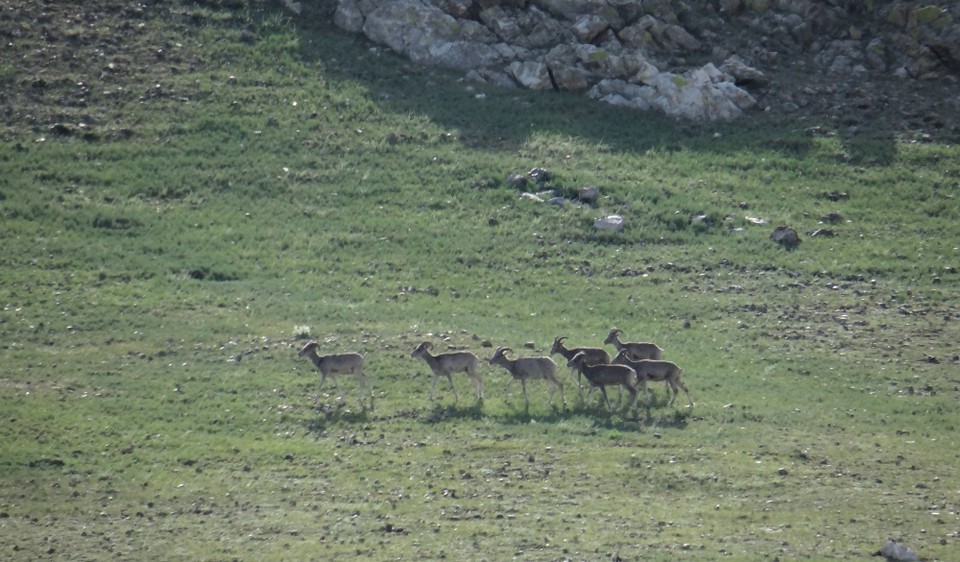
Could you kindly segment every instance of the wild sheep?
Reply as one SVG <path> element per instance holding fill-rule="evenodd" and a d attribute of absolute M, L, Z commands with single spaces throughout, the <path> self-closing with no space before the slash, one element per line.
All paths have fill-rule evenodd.
<path fill-rule="evenodd" d="M 626 365 L 618 364 L 587 364 L 587 355 L 580 351 L 568 361 L 567 365 L 572 368 L 576 368 L 588 381 L 591 387 L 586 398 L 588 402 L 594 390 L 600 388 L 609 410 L 613 411 L 605 389 L 606 386 L 617 385 L 627 389 L 631 396 L 630 407 L 635 407 L 638 395 L 636 387 L 631 383 L 637 377 L 634 369 Z"/>
<path fill-rule="evenodd" d="M 563 343 L 568 337 L 556 337 L 554 341 L 550 354 L 559 354 L 569 361 L 579 353 L 585 353 L 584 361 L 588 364 L 605 364 L 610 363 L 610 356 L 606 351 L 600 348 L 583 347 L 573 348 L 566 348 Z M 578 387 L 582 389 L 581 376 L 578 370 Z"/>
<path fill-rule="evenodd" d="M 604 341 L 604 344 L 612 344 L 618 352 L 626 351 L 630 354 L 630 358 L 635 360 L 646 359 L 653 359 L 657 360 L 661 359 L 663 350 L 655 343 L 639 342 L 623 342 L 618 338 L 623 332 L 619 329 L 615 328 L 610 330 L 609 334 Z"/>
<path fill-rule="evenodd" d="M 643 385 L 648 381 L 665 381 L 673 391 L 673 396 L 668 405 L 673 404 L 681 388 L 688 397 L 689 404 L 692 408 L 694 404 L 687 388 L 681 380 L 682 369 L 674 363 L 669 361 L 648 359 L 634 360 L 628 357 L 628 352 L 625 350 L 618 353 L 613 362 L 630 367 L 636 372 L 638 381 Z"/>
<path fill-rule="evenodd" d="M 499 347 L 489 361 L 489 365 L 499 365 L 507 369 L 512 376 L 505 390 L 507 391 L 514 380 L 519 380 L 523 391 L 526 406 L 530 406 L 525 386 L 526 380 L 546 379 L 551 385 L 549 389 L 549 400 L 552 405 L 555 388 L 559 388 L 564 405 L 566 405 L 562 383 L 556 376 L 556 365 L 550 357 L 525 357 L 512 360 L 506 357 L 506 353 L 514 351 L 506 347 Z"/>
<path fill-rule="evenodd" d="M 298 357 L 308 357 L 322 374 L 321 382 L 318 388 L 318 394 L 315 400 L 319 398 L 319 392 L 328 377 L 333 381 L 339 392 L 339 388 L 336 378 L 337 374 L 351 374 L 357 376 L 359 383 L 359 399 L 363 407 L 364 391 L 366 386 L 367 376 L 363 373 L 364 357 L 357 353 L 349 353 L 325 355 L 321 356 L 317 353 L 318 345 L 316 341 L 311 340 L 305 344 L 298 353 Z M 372 406 L 373 388 L 370 392 Z"/>
<path fill-rule="evenodd" d="M 433 400 L 435 386 L 440 377 L 445 377 L 450 381 L 451 387 L 455 395 L 456 401 L 460 400 L 452 380 L 452 374 L 457 372 L 464 371 L 474 384 L 478 401 L 483 399 L 483 383 L 482 378 L 477 369 L 480 358 L 470 352 L 454 352 L 431 355 L 428 350 L 434 346 L 429 342 L 422 342 L 411 353 L 411 357 L 424 359 L 430 367 L 433 373 L 433 379 L 430 392 L 430 400 Z"/>

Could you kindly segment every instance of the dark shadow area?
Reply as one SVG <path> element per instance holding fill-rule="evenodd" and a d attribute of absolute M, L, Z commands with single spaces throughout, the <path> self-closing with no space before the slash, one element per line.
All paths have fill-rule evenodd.
<path fill-rule="evenodd" d="M 505 89 L 462 81 L 462 73 L 419 66 L 385 47 L 375 45 L 364 37 L 342 31 L 322 16 L 297 18 L 295 25 L 301 35 L 301 53 L 306 62 L 319 64 L 326 79 L 361 82 L 378 104 L 395 113 L 425 115 L 440 126 L 459 131 L 458 140 L 470 149 L 514 150 L 522 146 L 535 133 L 544 132 L 583 139 L 603 145 L 610 151 L 641 154 L 649 150 L 670 151 L 686 150 L 728 152 L 759 148 L 785 151 L 801 156 L 811 149 L 811 138 L 806 125 L 776 127 L 762 113 L 731 123 L 701 123 L 674 119 L 659 113 L 627 110 L 588 99 L 583 93 Z"/>
<path fill-rule="evenodd" d="M 656 112 L 633 111 L 590 100 L 582 93 L 503 89 L 481 84 L 470 84 L 462 80 L 462 73 L 422 67 L 382 46 L 376 45 L 361 35 L 347 33 L 334 26 L 329 15 L 322 13 L 297 18 L 294 24 L 299 31 L 302 56 L 307 62 L 319 64 L 326 79 L 362 82 L 377 103 L 395 113 L 425 115 L 442 127 L 458 131 L 457 140 L 469 148 L 480 150 L 516 150 L 538 132 L 574 137 L 603 145 L 608 151 L 637 154 L 652 150 L 669 152 L 683 150 L 722 153 L 753 151 L 776 151 L 802 159 L 812 151 L 816 136 L 837 135 L 845 150 L 836 158 L 852 165 L 888 165 L 896 159 L 898 135 L 913 135 L 910 131 L 899 132 L 898 126 L 922 128 L 934 121 L 943 134 L 938 135 L 938 142 L 960 141 L 960 129 L 938 122 L 936 116 L 920 115 L 911 123 L 892 121 L 891 114 L 900 110 L 895 102 L 880 106 L 856 99 L 857 93 L 840 91 L 816 100 L 803 114 L 764 109 L 764 91 L 750 91 L 761 101 L 757 110 L 732 123 L 704 123 L 674 119 Z M 802 87 L 796 84 L 779 86 L 783 88 Z"/>

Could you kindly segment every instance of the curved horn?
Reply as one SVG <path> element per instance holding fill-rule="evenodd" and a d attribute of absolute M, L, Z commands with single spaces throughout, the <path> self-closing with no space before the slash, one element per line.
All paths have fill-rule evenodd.
<path fill-rule="evenodd" d="M 509 348 L 505 347 L 498 347 L 489 361 L 490 364 L 494 364 L 494 361 L 499 357 L 505 357 L 507 351 L 513 351 Z"/>

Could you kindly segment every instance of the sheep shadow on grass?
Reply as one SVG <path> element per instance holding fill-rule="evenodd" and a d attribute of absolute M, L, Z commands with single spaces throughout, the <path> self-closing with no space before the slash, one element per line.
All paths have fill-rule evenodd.
<path fill-rule="evenodd" d="M 434 404 L 432 409 L 423 415 L 423 422 L 431 424 L 435 424 L 448 421 L 460 419 L 468 419 L 477 420 L 484 417 L 483 408 L 483 400 L 481 399 L 469 406 L 447 405 Z"/>
<path fill-rule="evenodd" d="M 299 419 L 300 424 L 311 434 L 320 435 L 331 425 L 344 424 L 363 424 L 371 421 L 369 409 L 359 409 L 342 401 L 315 404 L 310 410 L 314 415 Z"/>

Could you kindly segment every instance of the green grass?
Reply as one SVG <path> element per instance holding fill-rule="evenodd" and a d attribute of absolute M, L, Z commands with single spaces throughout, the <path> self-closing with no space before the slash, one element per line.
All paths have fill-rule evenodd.
<path fill-rule="evenodd" d="M 0 552 L 10 559 L 258 559 L 656 559 L 854 559 L 869 556 L 889 537 L 900 539 L 930 560 L 948 560 L 958 541 L 958 278 L 957 145 L 808 134 L 810 126 L 758 114 L 731 124 L 696 124 L 598 106 L 579 96 L 491 89 L 409 63 L 309 17 L 292 20 L 258 3 L 204 2 L 102 10 L 100 24 L 64 24 L 64 41 L 46 45 L 35 26 L 23 32 L 0 71 L 0 87 L 10 94 L 0 138 L 0 343 Z M 669 406 L 664 385 L 651 385 L 653 400 L 633 414 L 582 399 L 561 361 L 567 407 L 548 405 L 545 384 L 531 383 L 529 410 L 504 369 L 483 366 L 487 398 L 476 405 L 466 377 L 454 377 L 459 404 L 444 380 L 430 403 L 428 366 L 408 355 L 421 340 L 474 351 L 485 360 L 502 344 L 522 354 L 547 353 L 554 336 L 566 335 L 573 345 L 598 345 L 613 325 L 628 339 L 657 341 L 682 368 L 696 407 Z M 317 395 L 318 372 L 295 352 L 310 337 L 323 351 L 362 351 L 375 389 L 375 409 L 362 411 L 349 378 Z M 603 196 L 597 207 L 555 207 L 523 200 L 504 178 L 538 166 L 554 173 L 549 185 L 569 197 L 582 185 L 597 185 Z M 32 86 L 37 62 L 23 56 L 43 43 L 52 53 L 101 44 L 105 54 L 93 68 L 46 58 L 43 87 Z M 780 223 L 794 226 L 804 240 L 791 252 L 774 245 L 768 233 Z M 613 212 L 626 217 L 627 229 L 615 234 L 594 232 L 592 220 Z M 810 237 L 818 227 L 834 230 L 835 237 Z M 121 46 L 102 41 L 115 28 Z"/>

